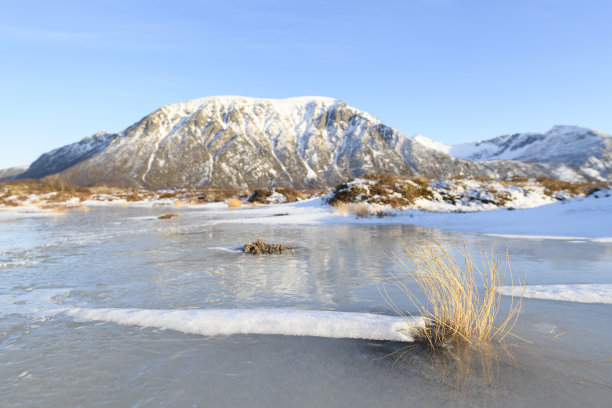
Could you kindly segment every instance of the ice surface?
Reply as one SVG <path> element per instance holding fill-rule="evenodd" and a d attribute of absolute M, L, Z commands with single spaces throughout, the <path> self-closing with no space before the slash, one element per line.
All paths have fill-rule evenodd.
<path fill-rule="evenodd" d="M 466 241 L 472 251 L 495 244 L 496 254 L 502 256 L 507 242 L 513 269 L 525 273 L 529 283 L 538 286 L 593 284 L 587 292 L 595 293 L 595 285 L 612 284 L 610 273 L 611 249 L 608 231 L 610 201 L 604 195 L 534 209 L 467 214 L 436 214 L 411 210 L 389 217 L 356 219 L 354 215 L 340 216 L 318 200 L 296 203 L 227 210 L 224 204 L 172 208 L 182 216 L 175 220 L 182 233 L 168 234 L 156 217 L 168 211 L 167 207 L 103 205 L 57 217 L 6 217 L 0 221 L 0 263 L 29 259 L 38 264 L 3 267 L 0 291 L 0 399 L 3 407 L 128 406 L 224 406 L 326 406 L 349 407 L 406 405 L 424 407 L 455 406 L 537 407 L 554 408 L 561 406 L 599 407 L 609 405 L 611 376 L 609 368 L 612 305 L 554 300 L 526 302 L 513 332 L 531 343 L 509 336 L 506 340 L 512 359 L 503 352 L 493 365 L 495 370 L 493 383 L 477 372 L 461 390 L 446 382 L 445 375 L 457 373 L 455 362 L 434 360 L 430 354 L 407 353 L 403 361 L 398 357 L 408 344 L 402 342 L 304 336 L 246 334 L 223 336 L 190 334 L 205 329 L 212 333 L 259 330 L 286 334 L 331 333 L 330 323 L 339 329 L 336 335 L 360 335 L 359 330 L 373 323 L 370 318 L 355 320 L 363 313 L 375 320 L 380 334 L 395 325 L 378 290 L 381 275 L 387 272 L 402 273 L 386 254 L 401 252 L 401 239 L 426 240 L 438 236 L 446 242 Z M 232 249 L 254 237 L 295 246 L 295 250 L 281 256 L 250 256 L 211 248 Z M 544 222 L 568 224 L 564 236 L 553 234 L 558 225 L 537 227 L 538 217 Z M 408 299 L 398 293 L 394 300 L 402 310 L 417 312 Z M 314 315 L 321 316 L 323 326 L 310 325 Z M 205 315 L 201 312 L 228 313 L 225 317 Z M 490 235 L 466 232 L 470 229 L 488 231 Z M 419 228 L 418 222 L 444 229 Z M 502 296 L 502 309 L 511 298 Z"/>

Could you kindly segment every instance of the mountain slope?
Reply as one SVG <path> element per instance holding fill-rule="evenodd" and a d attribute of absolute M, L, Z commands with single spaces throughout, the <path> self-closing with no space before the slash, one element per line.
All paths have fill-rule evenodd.
<path fill-rule="evenodd" d="M 89 137 L 85 138 L 80 141 L 51 151 L 42 155 L 35 161 L 31 164 L 27 170 L 18 176 L 20 178 L 38 178 L 59 172 L 70 167 L 99 153 L 107 147 L 116 137 L 117 135 L 101 132 Z"/>

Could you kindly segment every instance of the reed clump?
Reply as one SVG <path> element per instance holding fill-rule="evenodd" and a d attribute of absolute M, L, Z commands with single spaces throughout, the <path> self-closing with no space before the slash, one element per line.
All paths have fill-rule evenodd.
<path fill-rule="evenodd" d="M 417 329 L 415 338 L 433 350 L 461 345 L 483 345 L 502 342 L 515 325 L 520 313 L 526 286 L 525 281 L 513 276 L 507 251 L 504 263 L 494 255 L 493 249 L 489 252 L 481 250 L 478 262 L 473 256 L 465 243 L 459 246 L 444 245 L 438 238 L 432 241 L 415 244 L 403 243 L 404 254 L 395 258 L 408 275 L 408 280 L 397 279 L 394 275 L 388 280 L 409 298 L 424 320 L 425 325 Z M 512 276 L 512 287 L 520 287 L 519 296 L 512 296 L 507 310 L 501 313 L 501 287 L 507 275 Z M 380 290 L 389 305 L 399 314 L 404 316 L 409 314 L 396 306 L 383 285 Z M 411 280 L 415 281 L 424 296 L 424 301 L 419 300 L 407 284 Z"/>
<path fill-rule="evenodd" d="M 226 201 L 228 208 L 237 208 L 242 206 L 242 201 L 236 198 L 230 198 L 226 200 Z"/>
<path fill-rule="evenodd" d="M 156 218 L 161 219 L 169 219 L 173 218 L 178 217 L 180 216 L 177 214 L 171 213 L 168 213 L 161 215 Z"/>

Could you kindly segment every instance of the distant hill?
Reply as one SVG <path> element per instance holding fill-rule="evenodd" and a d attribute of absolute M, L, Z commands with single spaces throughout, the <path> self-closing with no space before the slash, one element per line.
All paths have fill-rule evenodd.
<path fill-rule="evenodd" d="M 85 160 L 103 151 L 116 136 L 105 132 L 101 132 L 83 139 L 79 142 L 67 145 L 43 154 L 28 167 L 26 171 L 19 175 L 19 178 L 40 178 L 48 175 L 57 173 Z"/>
<path fill-rule="evenodd" d="M 28 167 L 26 166 L 15 166 L 17 167 L 12 167 L 4 169 L 0 169 L 0 180 L 9 179 L 10 179 L 23 173 Z"/>

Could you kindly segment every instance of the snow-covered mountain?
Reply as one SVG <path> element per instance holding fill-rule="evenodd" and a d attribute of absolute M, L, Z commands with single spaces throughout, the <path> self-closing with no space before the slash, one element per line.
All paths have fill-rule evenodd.
<path fill-rule="evenodd" d="M 153 188 L 189 186 L 233 187 L 291 186 L 296 188 L 334 186 L 347 179 L 370 173 L 386 173 L 424 176 L 434 178 L 452 177 L 524 175 L 539 171 L 531 166 L 513 165 L 494 170 L 490 166 L 459 159 L 426 147 L 381 122 L 372 116 L 334 99 L 319 97 L 304 97 L 279 100 L 250 98 L 233 96 L 203 98 L 164 106 L 118 134 L 95 136 L 96 143 L 84 141 L 42 155 L 23 176 L 37 177 L 58 172 L 60 177 L 81 185 L 108 184 Z"/>
<path fill-rule="evenodd" d="M 19 175 L 19 178 L 40 178 L 48 175 L 57 173 L 73 165 L 89 158 L 103 151 L 116 137 L 117 135 L 101 132 L 85 138 L 76 143 L 70 144 L 43 154 L 37 160 L 32 163 L 26 171 Z"/>
<path fill-rule="evenodd" d="M 599 181 L 609 181 L 612 177 L 612 136 L 598 131 L 580 127 L 570 126 L 556 126 L 545 133 L 526 133 L 510 134 L 479 142 L 460 144 L 451 146 L 442 144 L 420 136 L 415 136 L 416 140 L 424 145 L 466 160 L 478 161 L 509 160 L 544 164 L 549 168 L 552 176 L 570 181 L 592 180 Z"/>
<path fill-rule="evenodd" d="M 156 189 L 165 187 L 202 186 L 225 188 L 289 186 L 296 188 L 335 186 L 349 178 L 360 177 L 367 173 L 388 173 L 439 179 L 451 177 L 469 177 L 504 178 L 512 176 L 550 176 L 554 170 L 549 163 L 529 163 L 513 160 L 498 160 L 478 162 L 456 158 L 444 151 L 444 146 L 422 137 L 411 138 L 385 125 L 373 116 L 334 99 L 321 97 L 303 97 L 280 100 L 251 98 L 236 96 L 219 96 L 198 99 L 164 106 L 118 134 L 100 134 L 42 155 L 21 177 L 40 177 L 52 174 L 80 185 L 106 184 Z"/>

